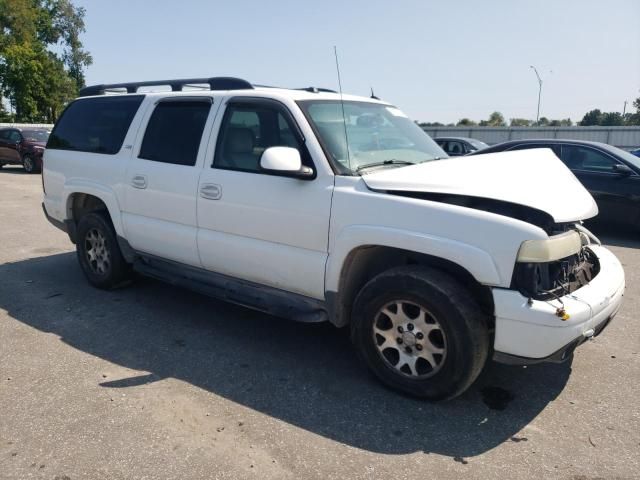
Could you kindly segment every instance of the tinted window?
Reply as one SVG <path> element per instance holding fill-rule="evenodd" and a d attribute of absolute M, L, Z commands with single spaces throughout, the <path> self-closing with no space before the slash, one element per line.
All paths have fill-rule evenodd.
<path fill-rule="evenodd" d="M 13 130 L 9 132 L 9 137 L 8 137 L 10 142 L 19 142 L 22 140 L 22 136 L 21 135 L 18 131 L 14 130 Z"/>
<path fill-rule="evenodd" d="M 211 102 L 193 101 L 168 101 L 159 103 L 156 107 L 149 121 L 143 140 L 139 156 L 141 158 L 160 162 L 191 166 L 195 165 L 204 127 L 211 107 Z"/>
<path fill-rule="evenodd" d="M 132 120 L 145 96 L 138 95 L 136 96 L 109 96 L 77 100 L 70 104 L 56 124 L 48 140 L 47 148 L 109 154 L 115 154 L 121 149 L 123 142 Z"/>
<path fill-rule="evenodd" d="M 230 105 L 227 110 L 219 139 L 213 167 L 220 168 L 256 172 L 260 171 L 260 157 L 267 148 L 275 146 L 285 146 L 299 149 L 304 164 L 305 157 L 300 144 L 293 132 L 292 126 L 289 121 L 277 107 L 259 104 L 255 105 L 240 104 L 242 105 Z"/>
<path fill-rule="evenodd" d="M 591 148 L 573 145 L 563 145 L 562 152 L 564 161 L 570 169 L 575 170 L 598 172 L 604 172 L 609 173 L 613 171 L 613 167 L 616 162 L 612 158 L 605 154 Z"/>
<path fill-rule="evenodd" d="M 9 132 L 11 131 L 7 130 L 0 130 L 0 140 L 8 140 Z"/>

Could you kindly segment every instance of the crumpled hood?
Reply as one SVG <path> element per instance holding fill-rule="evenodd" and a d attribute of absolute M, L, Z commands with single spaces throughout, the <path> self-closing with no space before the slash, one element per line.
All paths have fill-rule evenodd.
<path fill-rule="evenodd" d="M 577 221 L 595 216 L 598 212 L 596 204 L 592 197 L 566 166 L 560 161 L 550 149 L 543 148 L 486 154 L 440 160 L 405 167 L 381 169 L 362 176 L 365 183 L 371 190 L 386 191 L 426 192 L 494 199 L 531 207 L 546 212 L 558 223 Z"/>

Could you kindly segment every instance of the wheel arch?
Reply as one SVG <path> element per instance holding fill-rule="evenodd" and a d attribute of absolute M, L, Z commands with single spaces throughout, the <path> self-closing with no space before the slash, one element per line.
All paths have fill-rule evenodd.
<path fill-rule="evenodd" d="M 118 237 L 124 237 L 123 227 L 122 225 L 119 206 L 114 192 L 101 185 L 97 186 L 89 185 L 65 185 L 66 195 L 66 203 L 65 222 L 69 230 L 71 239 L 75 242 L 72 232 L 74 233 L 80 219 L 84 215 L 91 212 L 104 211 L 108 214 Z"/>
<path fill-rule="evenodd" d="M 377 275 L 392 268 L 405 265 L 422 265 L 437 269 L 448 274 L 466 287 L 471 293 L 483 311 L 490 320 L 490 330 L 494 325 L 494 306 L 491 288 L 477 279 L 469 270 L 451 259 L 432 254 L 393 246 L 376 244 L 364 244 L 353 248 L 346 254 L 340 264 L 338 276 L 331 284 L 328 279 L 327 286 L 332 285 L 325 293 L 329 312 L 330 321 L 338 327 L 344 326 L 350 323 L 351 308 L 358 293 L 367 282 Z"/>

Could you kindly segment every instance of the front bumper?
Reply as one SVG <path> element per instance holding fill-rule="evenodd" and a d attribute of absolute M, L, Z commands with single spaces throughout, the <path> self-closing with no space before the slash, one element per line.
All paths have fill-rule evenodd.
<path fill-rule="evenodd" d="M 585 340 L 601 332 L 619 310 L 625 290 L 625 280 L 623 268 L 617 258 L 606 248 L 593 245 L 589 247 L 599 259 L 600 269 L 598 274 L 590 283 L 568 295 L 561 297 L 562 304 L 557 299 L 546 301 L 530 300 L 514 290 L 498 289 L 493 290 L 496 320 L 494 351 L 494 359 L 503 363 L 518 364 L 536 363 L 544 361 L 562 361 L 569 357 L 575 348 Z M 556 315 L 556 309 L 563 305 L 570 318 L 564 321 Z"/>

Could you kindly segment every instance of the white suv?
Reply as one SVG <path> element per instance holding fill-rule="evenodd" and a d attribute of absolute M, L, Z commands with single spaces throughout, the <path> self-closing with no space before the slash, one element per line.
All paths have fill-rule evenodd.
<path fill-rule="evenodd" d="M 592 197 L 550 150 L 530 150 L 451 159 L 399 109 L 382 101 L 312 88 L 296 90 L 254 86 L 244 80 L 220 77 L 93 86 L 85 88 L 59 119 L 46 146 L 43 177 L 45 214 L 52 223 L 68 232 L 88 281 L 98 288 L 110 288 L 122 282 L 132 270 L 274 315 L 306 322 L 329 321 L 339 327 L 350 325 L 354 345 L 371 370 L 386 384 L 403 392 L 431 399 L 451 398 L 469 388 L 489 358 L 514 364 L 566 360 L 578 344 L 599 333 L 619 309 L 626 284 L 620 262 L 580 223 L 598 212 Z M 144 91 L 160 85 L 170 85 L 171 91 Z"/>

